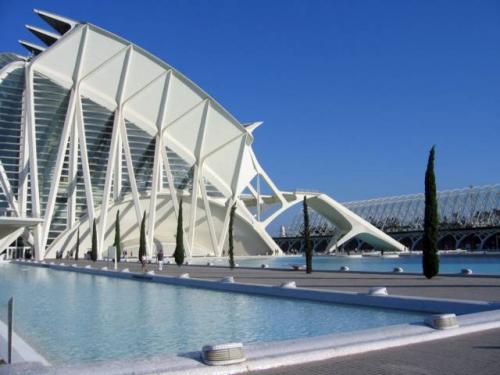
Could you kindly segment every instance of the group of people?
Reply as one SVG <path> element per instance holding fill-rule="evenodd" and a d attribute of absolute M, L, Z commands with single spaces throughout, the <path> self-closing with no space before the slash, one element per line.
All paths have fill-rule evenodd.
<path fill-rule="evenodd" d="M 163 268 L 164 256 L 163 250 L 161 249 L 157 252 L 158 269 L 160 272 Z M 139 261 L 141 264 L 142 271 L 145 272 L 147 271 L 147 257 L 141 254 L 139 254 Z"/>

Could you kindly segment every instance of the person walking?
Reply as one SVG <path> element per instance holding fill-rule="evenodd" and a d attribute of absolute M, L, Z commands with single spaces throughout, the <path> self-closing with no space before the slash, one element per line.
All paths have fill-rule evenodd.
<path fill-rule="evenodd" d="M 141 268 L 142 272 L 146 272 L 147 270 L 147 263 L 146 256 L 141 253 L 141 251 L 139 251 L 139 254 L 138 259 L 141 264 Z"/>
<path fill-rule="evenodd" d="M 160 249 L 157 254 L 158 266 L 159 271 L 162 271 L 163 267 L 163 262 L 164 256 L 163 251 L 164 250 Z"/>

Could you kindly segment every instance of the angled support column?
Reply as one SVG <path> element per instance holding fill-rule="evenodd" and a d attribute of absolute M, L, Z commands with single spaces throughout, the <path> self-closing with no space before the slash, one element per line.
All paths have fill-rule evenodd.
<path fill-rule="evenodd" d="M 25 81 L 26 83 L 25 97 L 26 109 L 25 113 L 26 119 L 28 138 L 29 160 L 30 182 L 32 206 L 32 214 L 36 219 L 41 217 L 39 192 L 37 159 L 36 144 L 36 130 L 34 110 L 33 77 L 34 76 L 33 72 L 32 65 L 28 65 L 25 71 L 26 75 Z M 34 232 L 34 251 L 35 259 L 39 260 L 43 260 L 44 256 L 44 252 L 42 248 L 42 223 L 35 225 Z"/>
<path fill-rule="evenodd" d="M 78 158 L 78 132 L 75 120 L 71 128 L 70 141 L 68 181 L 68 199 L 67 203 L 68 207 L 67 218 L 67 228 L 72 228 L 75 223 L 76 219 L 76 209 L 77 187 L 77 180 Z M 75 102 L 75 112 L 77 105 Z M 79 100 L 78 96 L 75 100 Z"/>
<path fill-rule="evenodd" d="M 45 217 L 41 244 L 43 249 L 45 249 L 52 220 L 58 190 L 63 166 L 67 148 L 70 131 L 74 126 L 74 122 L 76 107 L 76 103 L 79 99 L 79 82 L 82 66 L 82 60 L 85 48 L 87 33 L 87 28 L 85 28 L 80 39 L 77 58 L 72 78 L 74 83 L 71 92 L 63 128 L 60 140 L 56 162 L 54 167 L 53 182 L 50 191 L 45 212 Z"/>
<path fill-rule="evenodd" d="M 117 145 L 119 136 L 118 135 L 120 131 L 122 119 L 122 110 L 120 106 L 115 112 L 114 119 L 110 150 L 108 160 L 106 176 L 101 206 L 98 234 L 98 258 L 102 257 L 107 220 L 111 187 L 116 158 Z"/>
<path fill-rule="evenodd" d="M 164 145 L 161 149 L 162 162 L 167 179 L 168 184 L 171 197 L 176 219 L 178 219 L 179 211 L 179 200 L 176 188 L 174 183 L 174 179 L 172 174 L 170 165 L 166 149 Z M 183 235 L 184 241 L 184 247 L 189 250 L 189 244 L 187 240 L 186 231 L 184 227 L 182 229 L 184 236 Z"/>
<path fill-rule="evenodd" d="M 27 120 L 26 112 L 22 119 L 21 134 L 20 162 L 19 169 L 18 202 L 21 216 L 27 216 L 28 188 L 29 163 L 30 161 L 29 142 L 29 138 Z M 26 107 L 24 111 L 27 112 Z"/>
<path fill-rule="evenodd" d="M 122 142 L 120 133 L 118 133 L 117 148 L 115 166 L 113 178 L 114 178 L 113 183 L 113 199 L 116 200 L 120 197 L 122 188 Z"/>
<path fill-rule="evenodd" d="M 150 202 L 148 229 L 148 244 L 149 242 L 148 251 L 150 256 L 154 256 L 154 239 L 156 219 L 156 214 L 157 196 L 161 181 L 161 169 L 162 151 L 164 147 L 162 132 L 162 126 L 166 118 L 168 95 L 170 86 L 171 74 L 171 70 L 167 74 L 163 90 L 157 123 L 157 127 L 158 131 L 155 137 L 155 150 L 152 175 L 153 173 Z"/>
<path fill-rule="evenodd" d="M 326 252 L 330 253 L 337 250 L 339 247 L 346 243 L 353 238 L 360 234 L 360 232 L 356 230 L 352 230 L 350 231 L 339 238 L 338 236 L 333 236 L 330 240 L 325 250 Z"/>
<path fill-rule="evenodd" d="M 194 244 L 194 240 L 196 228 L 195 229 L 196 222 L 198 193 L 200 181 L 201 171 L 200 165 L 203 149 L 205 136 L 208 120 L 208 113 L 210 105 L 210 99 L 205 101 L 204 109 L 201 121 L 201 124 L 197 138 L 196 148 L 194 153 L 196 160 L 194 167 L 194 172 L 191 197 L 191 207 L 189 221 L 189 236 L 188 240 L 189 246 L 189 252 L 188 257 L 192 257 L 192 251 Z"/>
<path fill-rule="evenodd" d="M 228 199 L 226 204 L 227 204 L 225 213 L 224 218 L 224 222 L 222 227 L 222 231 L 220 235 L 217 248 L 218 256 L 222 255 L 223 248 L 225 241 L 226 237 L 228 233 L 229 224 L 231 207 L 232 207 L 234 203 L 234 199 L 230 198 L 231 199 Z"/>
<path fill-rule="evenodd" d="M 124 128 L 123 111 L 123 101 L 131 58 L 132 46 L 128 46 L 124 62 L 116 96 L 117 109 L 115 111 L 113 128 L 107 168 L 103 195 L 100 213 L 100 217 L 98 235 L 98 255 L 100 259 L 102 257 L 107 220 L 110 194 L 116 159 L 117 149 L 120 137 L 121 128 Z"/>
<path fill-rule="evenodd" d="M 154 236 L 156 217 L 157 191 L 158 193 L 158 182 L 160 173 L 160 169 L 161 147 L 163 146 L 162 137 L 157 133 L 155 143 L 155 149 L 153 166 L 152 177 L 152 181 L 150 201 L 148 227 L 147 235 L 148 241 L 148 256 L 154 256 Z"/>
<path fill-rule="evenodd" d="M 212 216 L 211 211 L 210 204 L 207 193 L 205 184 L 203 180 L 200 183 L 201 192 L 204 204 L 205 212 L 206 219 L 208 223 L 210 236 L 213 250 L 216 256 L 219 256 L 218 251 L 218 246 L 217 239 L 215 231 L 215 227 Z"/>
<path fill-rule="evenodd" d="M 16 216 L 20 216 L 20 210 L 17 201 L 13 192 L 2 162 L 0 161 L 0 184 L 9 203 L 9 205 L 14 211 L 16 215 Z"/>
<path fill-rule="evenodd" d="M 211 214 L 210 201 L 207 194 L 206 189 L 205 183 L 203 179 L 203 170 L 205 161 L 212 155 L 223 149 L 225 147 L 241 138 L 242 144 L 245 140 L 245 134 L 238 134 L 238 135 L 230 139 L 226 142 L 222 144 L 202 157 L 199 163 L 201 174 L 199 178 L 199 184 L 202 195 L 206 216 L 207 221 L 209 226 L 209 233 L 210 233 L 213 250 L 216 256 L 220 256 L 222 249 L 220 242 L 217 240 L 217 236 L 215 232 L 215 225 Z M 230 188 L 233 193 L 232 199 L 234 202 L 234 191 L 236 190 L 236 186 L 238 178 L 235 177 L 230 187 Z M 241 161 L 244 145 L 242 145 L 242 148 L 238 156 Z M 225 237 L 224 230 L 226 224 L 228 225 L 228 221 L 227 223 L 224 224 L 223 230 L 221 236 Z M 224 241 L 224 238 L 221 240 Z"/>
<path fill-rule="evenodd" d="M 122 144 L 125 157 L 127 170 L 130 183 L 136 216 L 138 226 L 140 226 L 143 214 L 141 209 L 140 202 L 140 198 L 136 182 L 134 169 L 132 159 L 130 148 L 128 140 L 128 135 L 125 126 L 121 126 L 121 132 Z"/>
<path fill-rule="evenodd" d="M 56 162 L 54 167 L 53 180 L 50 191 L 45 212 L 45 218 L 43 227 L 42 248 L 45 248 L 47 241 L 55 205 L 56 198 L 61 178 L 62 169 L 66 153 L 69 136 L 70 128 L 73 125 L 76 102 L 76 91 L 74 88 L 71 92 L 67 113 L 60 140 Z"/>
<path fill-rule="evenodd" d="M 261 196 L 260 179 L 260 175 L 261 174 L 257 173 L 256 177 L 257 191 L 256 189 L 257 209 L 257 220 L 260 221 L 261 219 Z"/>
<path fill-rule="evenodd" d="M 273 192 L 278 198 L 281 202 L 284 206 L 287 202 L 280 190 L 278 189 L 274 183 L 269 177 L 262 167 L 260 165 L 253 151 L 254 150 L 250 150 L 250 154 L 251 156 L 252 162 L 254 165 L 254 167 L 258 173 L 264 180 L 266 182 Z"/>
<path fill-rule="evenodd" d="M 177 218 L 178 214 L 179 206 L 179 202 L 176 189 L 175 187 L 174 180 L 171 170 L 170 164 L 168 158 L 167 152 L 164 145 L 161 149 L 161 153 L 163 164 L 165 174 L 166 174 L 169 190 L 172 198 L 174 210 Z"/>
<path fill-rule="evenodd" d="M 85 192 L 87 204 L 87 212 L 91 224 L 95 217 L 95 208 L 93 196 L 92 183 L 90 175 L 90 169 L 88 159 L 88 152 L 86 142 L 86 138 L 84 120 L 81 101 L 80 97 L 78 92 L 78 99 L 76 105 L 76 121 L 77 135 L 79 142 L 80 157 L 82 168 L 85 188 Z"/>

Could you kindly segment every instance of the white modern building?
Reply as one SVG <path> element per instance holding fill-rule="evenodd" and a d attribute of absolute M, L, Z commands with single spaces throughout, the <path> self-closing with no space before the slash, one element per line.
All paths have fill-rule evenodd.
<path fill-rule="evenodd" d="M 34 11 L 55 30 L 48 31 L 32 26 L 26 26 L 44 45 L 20 41 L 32 54 L 28 58 L 4 52 L 0 56 L 0 252 L 20 236 L 25 245 L 32 246 L 37 259 L 53 258 L 57 251 L 70 252 L 75 248 L 77 233 L 80 233 L 82 253 L 90 248 L 92 223 L 96 220 L 99 253 L 101 257 L 113 243 L 116 216 L 119 211 L 123 247 L 137 255 L 141 218 L 146 215 L 148 253 L 153 256 L 161 247 L 167 255 L 174 249 L 179 200 L 183 201 L 185 244 L 188 256 L 222 256 L 226 248 L 230 209 L 233 204 L 237 206 L 234 230 L 236 255 L 256 255 L 282 252 L 265 229 L 282 212 L 308 197 L 309 206 L 339 228 L 339 235 L 329 246 L 338 246 L 356 236 L 380 248 L 405 250 L 404 246 L 326 195 L 307 191 L 283 192 L 276 186 L 261 166 L 252 149 L 255 129 L 262 123 L 242 124 L 209 95 L 174 68 L 130 42 L 91 24 L 75 21 L 46 12 Z"/>

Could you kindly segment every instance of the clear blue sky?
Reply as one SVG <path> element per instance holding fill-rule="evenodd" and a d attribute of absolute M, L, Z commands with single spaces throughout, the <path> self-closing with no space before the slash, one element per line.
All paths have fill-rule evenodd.
<path fill-rule="evenodd" d="M 242 122 L 264 120 L 264 125 L 256 131 L 254 147 L 262 165 L 281 189 L 305 187 L 324 191 L 340 201 L 421 192 L 427 153 L 432 144 L 437 145 L 437 174 L 438 190 L 500 182 L 500 2 L 496 1 L 228 1 L 90 1 L 24 1 L 0 0 L 0 50 L 25 53 L 16 40 L 21 39 L 36 40 L 23 28 L 25 24 L 45 25 L 30 10 L 38 8 L 95 24 L 111 31 L 141 46 L 177 68 L 214 97 Z"/>

